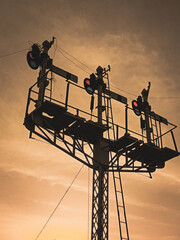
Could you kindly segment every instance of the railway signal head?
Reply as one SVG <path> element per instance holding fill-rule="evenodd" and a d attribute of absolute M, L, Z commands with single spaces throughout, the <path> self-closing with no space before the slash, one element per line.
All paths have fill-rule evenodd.
<path fill-rule="evenodd" d="M 91 95 L 93 95 L 94 92 L 97 88 L 97 82 L 95 74 L 91 74 L 90 77 L 91 78 L 85 78 L 84 81 L 84 87 L 87 93 Z"/>
<path fill-rule="evenodd" d="M 141 114 L 142 109 L 143 111 L 142 106 L 142 99 L 140 95 L 137 99 L 138 100 L 133 100 L 132 102 L 132 106 L 134 113 L 138 116 L 142 115 Z"/>
<path fill-rule="evenodd" d="M 34 70 L 38 69 L 38 68 L 40 64 L 40 60 L 41 58 L 40 54 L 41 52 L 39 46 L 37 44 L 33 44 L 32 46 L 32 50 L 27 53 L 27 61 L 29 66 Z"/>

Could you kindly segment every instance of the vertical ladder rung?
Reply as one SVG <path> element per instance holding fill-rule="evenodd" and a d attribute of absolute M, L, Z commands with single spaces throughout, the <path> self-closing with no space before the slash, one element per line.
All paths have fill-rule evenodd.
<path fill-rule="evenodd" d="M 127 222 L 125 208 L 123 192 L 122 186 L 120 172 L 118 178 L 117 175 L 115 177 L 115 172 L 113 172 L 113 179 L 115 191 L 116 203 L 117 210 L 118 216 L 119 231 L 120 237 L 121 240 L 129 240 L 129 238 Z M 110 130 L 112 129 L 114 140 L 116 140 L 116 136 L 118 136 L 118 134 L 115 134 L 115 129 L 113 116 L 112 109 L 111 96 L 109 96 L 109 97 L 105 103 L 106 109 L 105 109 L 107 125 L 109 127 L 108 130 L 108 136 L 110 140 L 111 134 Z M 126 234 L 123 234 L 122 228 L 121 224 L 125 224 L 126 230 Z M 107 75 L 108 85 L 107 83 L 107 88 L 110 92 L 109 80 Z M 119 215 L 123 214 L 124 217 L 123 217 Z M 123 213 L 121 213 L 120 214 L 122 208 Z M 111 157 L 112 159 L 112 154 Z M 118 189 L 120 190 L 117 190 Z M 121 221 L 122 220 L 124 221 Z"/>

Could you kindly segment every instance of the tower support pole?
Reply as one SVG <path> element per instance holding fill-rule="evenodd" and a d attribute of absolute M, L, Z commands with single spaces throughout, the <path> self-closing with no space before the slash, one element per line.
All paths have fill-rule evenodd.
<path fill-rule="evenodd" d="M 48 84 L 46 73 L 46 71 L 48 63 L 49 58 L 48 53 L 48 51 L 51 47 L 54 42 L 54 38 L 53 36 L 53 40 L 49 42 L 50 41 L 45 40 L 42 45 L 43 45 L 43 53 L 41 54 L 42 58 L 41 69 L 39 73 L 39 79 L 38 77 L 39 83 L 39 88 L 38 101 L 36 106 L 38 107 L 42 105 L 43 101 L 44 101 L 45 89 Z"/>
<path fill-rule="evenodd" d="M 109 174 L 107 170 L 108 170 L 109 158 L 109 152 L 104 150 L 104 144 L 102 140 L 103 136 L 104 135 L 102 135 L 100 140 L 94 144 L 94 158 L 95 162 L 94 160 L 93 181 L 92 206 L 92 223 L 91 236 L 91 240 L 108 240 L 108 196 Z M 97 78 L 98 84 L 98 123 L 102 125 L 102 94 L 103 78 L 102 73 L 103 75 L 103 69 L 99 66 L 97 69 L 98 80 Z"/>
<path fill-rule="evenodd" d="M 92 223 L 91 240 L 108 240 L 108 191 L 109 179 L 109 175 L 108 171 L 107 171 L 101 167 L 100 166 L 98 170 L 93 169 L 93 184 L 92 205 Z"/>

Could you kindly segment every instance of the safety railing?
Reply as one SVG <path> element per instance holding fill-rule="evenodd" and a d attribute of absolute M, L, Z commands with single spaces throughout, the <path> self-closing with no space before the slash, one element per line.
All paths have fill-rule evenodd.
<path fill-rule="evenodd" d="M 67 80 L 67 84 L 65 101 L 63 102 L 56 99 L 52 98 L 52 95 L 48 96 L 45 94 L 44 100 L 47 100 L 60 105 L 66 108 L 71 113 L 80 117 L 88 116 L 84 118 L 87 120 L 91 120 L 93 116 L 94 120 L 98 120 L 97 116 L 93 114 L 73 106 L 68 103 L 69 97 L 69 89 L 71 85 L 84 90 L 85 89 L 81 86 L 72 82 L 68 81 Z M 116 135 L 116 139 L 123 135 L 122 131 L 123 129 L 124 134 L 132 134 L 134 137 L 139 138 L 145 142 L 147 138 L 145 134 L 141 134 L 129 128 L 129 111 L 133 111 L 133 109 L 126 104 L 125 107 L 125 122 L 124 126 L 121 126 L 115 123 L 113 123 L 115 129 Z M 159 141 L 161 143 L 159 147 L 163 147 L 163 139 L 167 134 L 171 135 L 172 140 L 174 147 L 174 148 L 177 152 L 177 147 L 174 136 L 173 131 L 177 126 L 169 122 L 168 123 L 169 127 L 170 125 L 170 129 L 164 132 L 160 132 L 160 135 L 154 139 L 154 140 L 154 145 L 158 146 L 160 144 L 155 144 Z M 38 96 L 38 91 L 37 91 L 33 89 L 37 86 L 38 82 L 34 84 L 29 88 L 28 97 L 26 109 L 26 115 L 28 114 L 29 110 L 30 103 L 33 102 L 36 106 L 37 99 L 33 98 L 31 94 L 35 94 L 35 96 Z M 102 123 L 107 126 L 107 119 L 102 118 Z M 104 97 L 109 98 L 109 95 Z M 97 93 L 93 93 L 97 95 L 99 94 Z M 120 135 L 120 131 L 121 129 L 121 133 Z"/>

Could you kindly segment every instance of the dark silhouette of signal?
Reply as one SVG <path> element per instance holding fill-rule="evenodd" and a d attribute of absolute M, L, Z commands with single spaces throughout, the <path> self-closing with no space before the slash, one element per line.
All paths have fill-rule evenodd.
<path fill-rule="evenodd" d="M 29 66 L 34 70 L 38 69 L 39 66 L 42 60 L 40 53 L 41 55 L 41 51 L 38 45 L 37 44 L 33 44 L 32 47 L 31 52 L 30 50 L 27 54 L 27 61 Z"/>
<path fill-rule="evenodd" d="M 97 85 L 98 87 L 97 82 L 98 82 L 96 78 L 95 74 L 91 74 L 90 77 L 91 78 L 85 78 L 84 81 L 84 87 L 87 93 L 91 95 L 93 95 L 94 91 L 97 90 Z"/>

